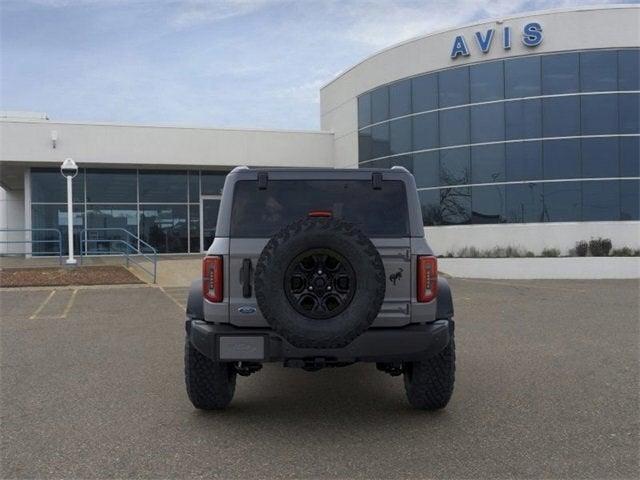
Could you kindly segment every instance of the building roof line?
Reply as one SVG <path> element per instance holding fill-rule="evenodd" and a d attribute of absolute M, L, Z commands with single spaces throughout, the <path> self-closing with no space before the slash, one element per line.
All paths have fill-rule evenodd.
<path fill-rule="evenodd" d="M 373 58 L 384 53 L 414 42 L 430 37 L 489 23 L 500 22 L 535 16 L 586 11 L 623 9 L 626 8 L 640 10 L 640 5 L 636 4 L 606 4 L 604 5 L 598 5 L 571 7 L 522 12 L 508 16 L 487 18 L 474 22 L 453 27 L 449 27 L 416 36 L 410 38 L 381 49 L 366 57 L 341 72 L 331 80 L 321 85 L 320 90 L 321 91 L 340 79 L 356 68 Z"/>
<path fill-rule="evenodd" d="M 144 124 L 126 123 L 104 122 L 70 121 L 46 120 L 42 119 L 22 118 L 0 118 L 0 124 L 5 123 L 33 123 L 51 125 L 69 125 L 105 127 L 148 128 L 162 128 L 171 129 L 194 130 L 219 131 L 226 132 L 247 132 L 270 133 L 277 133 L 284 134 L 293 133 L 323 135 L 333 135 L 334 133 L 330 131 L 316 130 L 290 129 L 259 128 L 251 127 L 209 127 L 188 125 L 158 124 Z"/>

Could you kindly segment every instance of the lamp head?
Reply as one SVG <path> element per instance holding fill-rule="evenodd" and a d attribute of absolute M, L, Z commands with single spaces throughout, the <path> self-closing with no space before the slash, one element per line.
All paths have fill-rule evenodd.
<path fill-rule="evenodd" d="M 60 169 L 63 176 L 67 178 L 72 178 L 76 176 L 78 171 L 78 167 L 72 158 L 66 158 L 62 164 Z"/>

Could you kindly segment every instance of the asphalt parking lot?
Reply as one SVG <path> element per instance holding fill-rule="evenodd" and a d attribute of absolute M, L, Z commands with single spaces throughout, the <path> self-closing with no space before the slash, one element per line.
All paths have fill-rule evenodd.
<path fill-rule="evenodd" d="M 435 414 L 412 410 L 405 401 L 401 379 L 382 374 L 369 364 L 312 373 L 272 366 L 248 378 L 239 378 L 236 398 L 227 412 L 194 411 L 185 394 L 182 370 L 184 288 L 164 289 L 149 286 L 0 290 L 1 326 L 1 352 L 2 478 L 129 478 L 133 477 L 218 478 L 526 478 L 639 478 L 639 281 L 490 281 L 453 279 L 452 283 L 456 308 L 458 359 L 456 391 L 448 408 Z"/>

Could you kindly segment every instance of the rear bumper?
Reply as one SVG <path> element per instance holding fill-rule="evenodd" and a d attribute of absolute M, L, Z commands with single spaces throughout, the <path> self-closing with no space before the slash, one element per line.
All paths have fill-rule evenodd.
<path fill-rule="evenodd" d="M 345 347 L 336 349 L 309 349 L 295 347 L 271 330 L 256 328 L 241 328 L 228 325 L 213 324 L 200 320 L 187 320 L 186 326 L 189 339 L 196 349 L 209 358 L 215 361 L 239 361 L 272 362 L 298 360 L 321 360 L 328 363 L 335 362 L 393 362 L 419 360 L 436 354 L 444 349 L 449 342 L 453 322 L 449 320 L 440 320 L 427 324 L 410 325 L 402 328 L 379 328 L 369 329 Z"/>

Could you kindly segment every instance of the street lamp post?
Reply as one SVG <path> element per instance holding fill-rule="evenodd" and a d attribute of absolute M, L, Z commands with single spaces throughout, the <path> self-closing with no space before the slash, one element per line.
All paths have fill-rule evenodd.
<path fill-rule="evenodd" d="M 74 265 L 78 262 L 74 257 L 73 234 L 73 211 L 72 180 L 77 174 L 78 168 L 72 158 L 66 158 L 61 166 L 61 173 L 66 178 L 67 186 L 67 212 L 68 234 L 68 241 L 69 255 L 66 261 L 66 265 Z"/>

